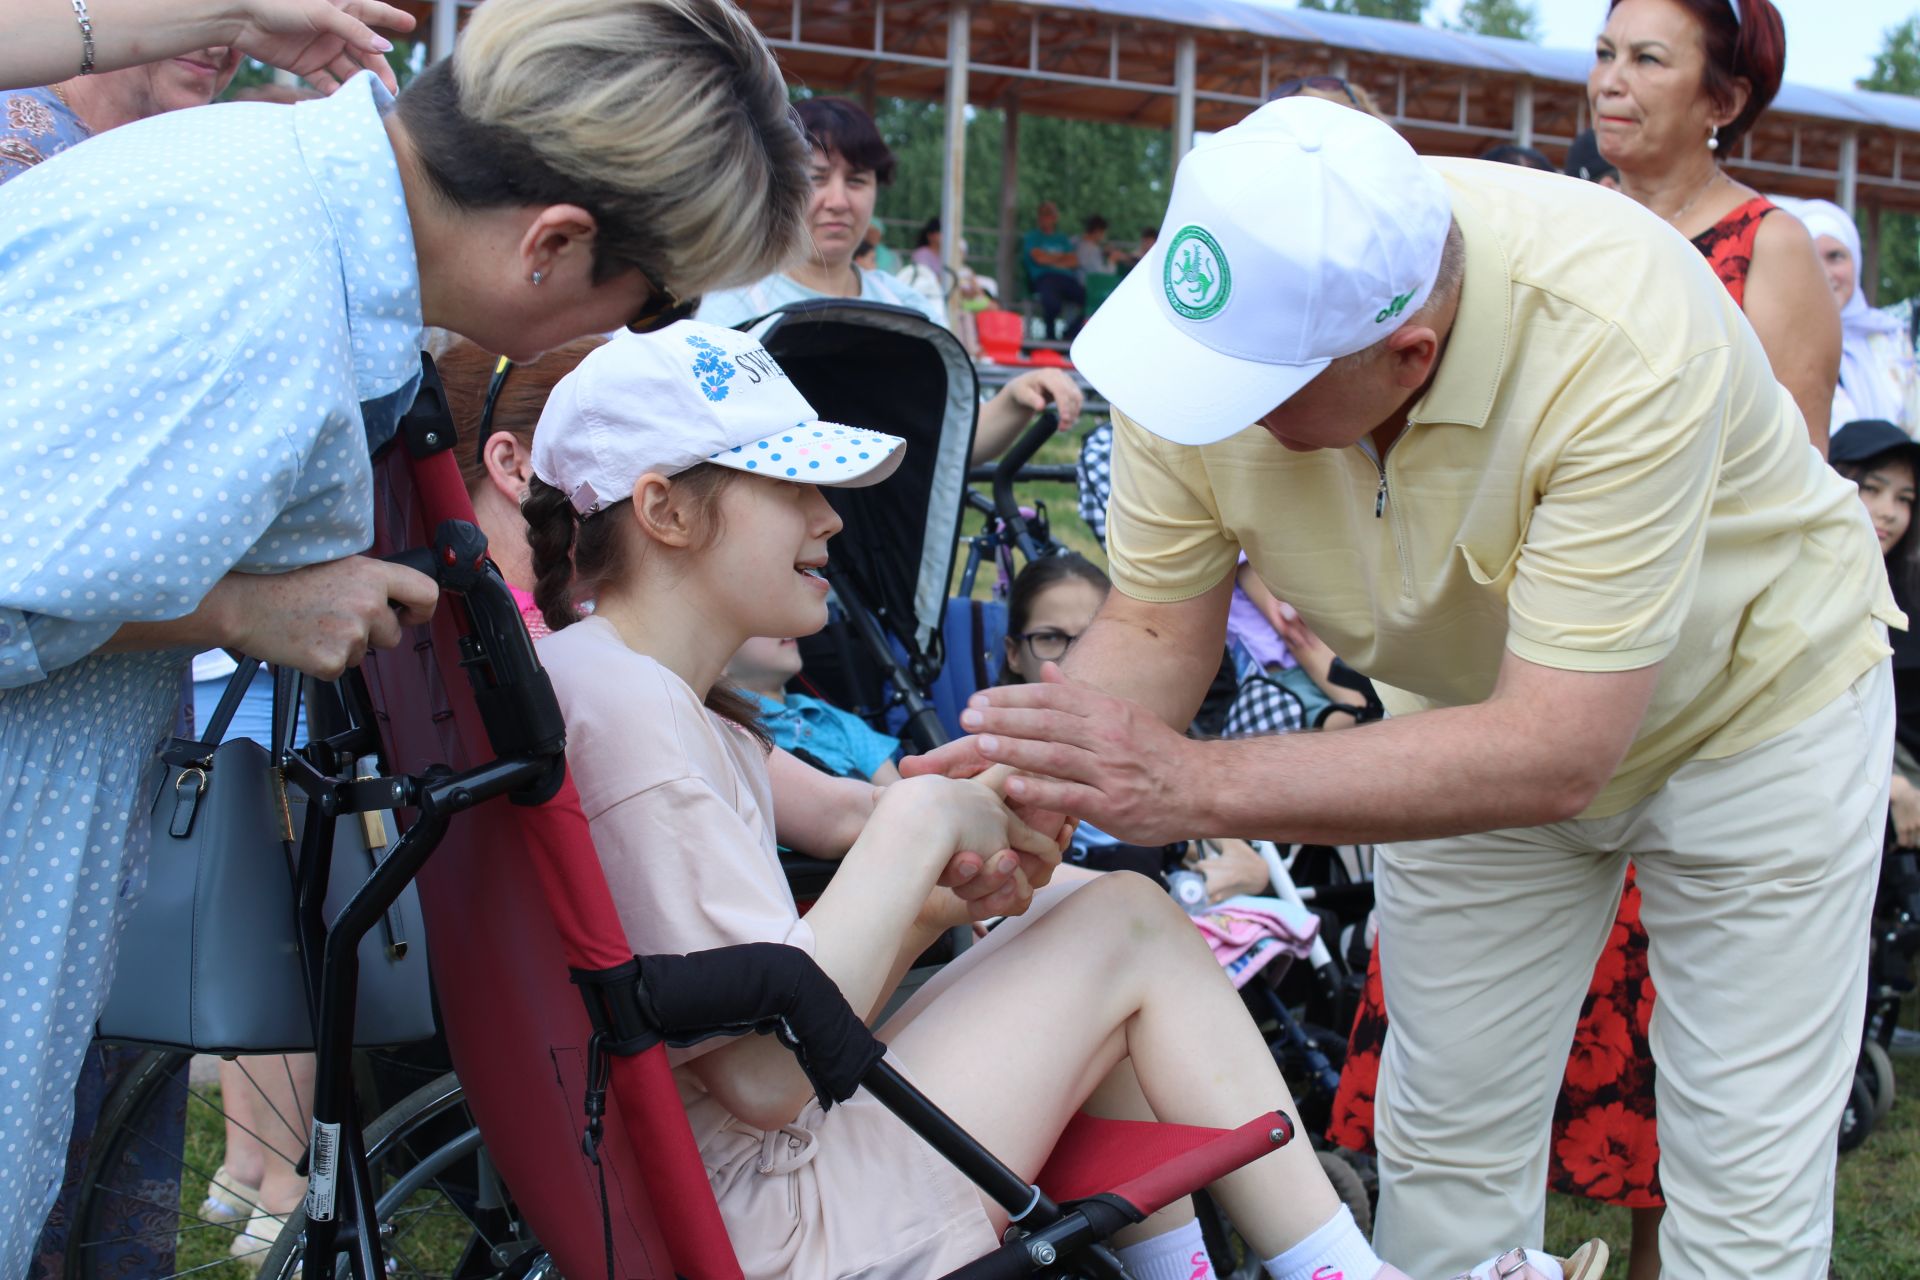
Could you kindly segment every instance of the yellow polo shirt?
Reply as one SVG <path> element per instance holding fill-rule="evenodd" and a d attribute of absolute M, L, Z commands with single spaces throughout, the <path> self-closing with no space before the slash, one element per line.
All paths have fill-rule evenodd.
<path fill-rule="evenodd" d="M 1117 413 L 1108 547 L 1115 586 L 1143 602 L 1173 602 L 1203 594 L 1236 568 L 1237 553 L 1350 664 L 1372 678 L 1391 713 L 1483 702 L 1492 692 L 1504 650 L 1549 668 L 1617 672 L 1665 662 L 1642 728 L 1618 771 L 1583 817 L 1612 816 L 1651 794 L 1685 761 L 1728 756 L 1784 731 L 1832 699 L 1890 652 L 1874 622 L 1904 627 L 1856 488 L 1823 462 L 1756 336 L 1696 248 L 1657 218 L 1614 192 L 1558 176 L 1474 161 L 1429 160 L 1450 186 L 1467 253 L 1460 310 L 1435 378 L 1380 467 L 1367 446 L 1295 454 L 1257 426 L 1204 448 L 1169 444 Z"/>

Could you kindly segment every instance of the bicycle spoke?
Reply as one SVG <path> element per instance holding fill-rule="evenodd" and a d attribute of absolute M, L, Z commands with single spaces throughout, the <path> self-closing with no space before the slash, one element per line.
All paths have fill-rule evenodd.
<path fill-rule="evenodd" d="M 247 1220 L 238 1220 L 232 1223 L 216 1222 L 182 1210 L 175 1204 L 169 1204 L 122 1189 L 110 1187 L 98 1182 L 94 1188 L 119 1199 L 137 1204 L 148 1205 L 176 1215 L 181 1219 L 199 1224 L 203 1227 L 226 1231 L 230 1234 L 237 1235 L 243 1232 Z M 92 1241 L 82 1247 L 91 1247 Z"/>
<path fill-rule="evenodd" d="M 288 1121 L 254 1078 L 242 1059 L 235 1058 L 234 1063 L 258 1099 L 267 1105 L 289 1134 L 298 1135 L 302 1132 L 302 1126 L 297 1126 Z M 257 1133 L 243 1125 L 238 1126 L 275 1155 L 292 1167 L 298 1165 L 298 1158 L 289 1156 Z M 223 1112 L 222 1117 L 238 1125 L 238 1121 L 233 1121 Z M 283 1063 L 286 1055 L 281 1055 Z"/>

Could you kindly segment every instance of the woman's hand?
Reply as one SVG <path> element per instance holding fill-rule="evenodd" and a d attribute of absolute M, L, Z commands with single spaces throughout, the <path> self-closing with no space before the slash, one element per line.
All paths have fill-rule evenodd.
<path fill-rule="evenodd" d="M 433 579 L 410 568 L 361 555 L 273 575 L 227 574 L 202 605 L 223 611 L 229 620 L 222 645 L 268 662 L 289 666 L 323 679 L 335 679 L 348 667 L 357 665 L 371 648 L 388 648 L 400 643 L 403 627 L 430 621 L 440 591 Z"/>
<path fill-rule="evenodd" d="M 247 56 L 301 76 L 319 90 L 330 93 L 362 68 L 373 70 L 390 90 L 398 90 L 394 75 L 384 56 L 393 46 L 373 29 L 377 27 L 404 33 L 412 30 L 416 22 L 407 12 L 377 0 L 244 0 L 240 28 L 229 43 Z"/>
<path fill-rule="evenodd" d="M 1896 772 L 1891 782 L 1891 816 L 1894 826 L 1897 845 L 1902 848 L 1920 848 L 1920 789 Z"/>

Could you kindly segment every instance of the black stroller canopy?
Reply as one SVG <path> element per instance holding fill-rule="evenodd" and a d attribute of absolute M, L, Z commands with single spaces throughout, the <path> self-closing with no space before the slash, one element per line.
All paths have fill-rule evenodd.
<path fill-rule="evenodd" d="M 760 339 L 823 419 L 898 435 L 908 442 L 904 461 L 888 481 L 865 488 L 823 490 L 846 524 L 829 548 L 837 572 L 916 665 L 923 660 L 936 670 L 941 660 L 940 627 L 953 568 L 978 405 L 978 382 L 970 359 L 954 334 L 912 310 L 858 300 L 820 299 L 791 304 L 745 326 Z"/>

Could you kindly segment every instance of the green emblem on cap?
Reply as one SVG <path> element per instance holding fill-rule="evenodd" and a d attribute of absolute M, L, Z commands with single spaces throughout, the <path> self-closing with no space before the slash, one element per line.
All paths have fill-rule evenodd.
<path fill-rule="evenodd" d="M 1231 270 L 1226 256 L 1217 240 L 1203 228 L 1190 224 L 1180 229 L 1174 236 L 1165 259 L 1163 282 L 1167 299 L 1176 313 L 1190 320 L 1206 320 L 1219 313 L 1229 299 L 1231 288 Z"/>
<path fill-rule="evenodd" d="M 1414 295 L 1412 290 L 1392 298 L 1375 316 L 1376 325 L 1385 323 L 1389 320 L 1399 317 L 1405 310 Z"/>

